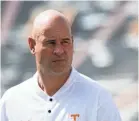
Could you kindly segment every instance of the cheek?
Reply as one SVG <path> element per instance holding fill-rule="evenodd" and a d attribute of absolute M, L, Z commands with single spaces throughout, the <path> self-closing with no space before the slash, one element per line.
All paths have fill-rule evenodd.
<path fill-rule="evenodd" d="M 48 60 L 50 57 L 50 52 L 48 50 L 44 49 L 43 48 L 40 52 L 41 58 L 45 60 Z"/>
<path fill-rule="evenodd" d="M 67 51 L 71 56 L 73 53 L 73 46 L 70 46 L 67 50 Z"/>
<path fill-rule="evenodd" d="M 70 47 L 66 49 L 66 53 L 67 53 L 69 59 L 72 59 L 73 55 L 73 49 L 74 48 Z"/>
<path fill-rule="evenodd" d="M 36 51 L 36 58 L 39 62 L 40 63 L 44 63 L 42 62 L 48 60 L 49 54 L 48 50 L 47 50 L 43 48 L 37 48 Z"/>

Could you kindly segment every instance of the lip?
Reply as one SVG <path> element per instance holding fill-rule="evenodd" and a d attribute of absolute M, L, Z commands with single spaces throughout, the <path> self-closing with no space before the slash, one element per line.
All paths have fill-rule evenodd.
<path fill-rule="evenodd" d="M 65 61 L 65 59 L 58 59 L 56 60 L 51 61 L 53 62 L 58 62 Z"/>

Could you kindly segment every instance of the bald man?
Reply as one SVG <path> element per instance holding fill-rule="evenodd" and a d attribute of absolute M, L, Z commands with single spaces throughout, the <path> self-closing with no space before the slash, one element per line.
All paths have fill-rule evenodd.
<path fill-rule="evenodd" d="M 0 106 L 1 108 L 1 115 L 2 121 L 121 121 L 119 113 L 115 104 L 114 103 L 110 94 L 96 82 L 88 77 L 80 73 L 72 66 L 73 50 L 73 39 L 70 26 L 67 20 L 62 13 L 54 10 L 48 10 L 39 14 L 34 20 L 32 32 L 28 39 L 28 42 L 31 53 L 35 56 L 36 64 L 36 74 L 31 78 L 16 86 L 11 88 L 7 91 L 5 93 L 1 100 Z"/>

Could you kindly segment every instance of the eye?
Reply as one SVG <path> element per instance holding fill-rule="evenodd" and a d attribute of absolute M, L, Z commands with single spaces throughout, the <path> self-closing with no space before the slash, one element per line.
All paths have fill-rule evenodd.
<path fill-rule="evenodd" d="M 61 44 L 64 45 L 68 45 L 69 43 L 69 41 L 62 41 Z"/>
<path fill-rule="evenodd" d="M 48 44 L 52 44 L 53 45 L 57 43 L 54 41 L 50 41 L 46 43 Z"/>
<path fill-rule="evenodd" d="M 46 41 L 42 44 L 47 47 L 48 46 L 49 47 L 50 46 L 54 46 L 56 44 L 56 40 L 50 40 Z"/>
<path fill-rule="evenodd" d="M 70 43 L 68 41 L 64 41 L 61 43 Z"/>
<path fill-rule="evenodd" d="M 70 39 L 66 38 L 62 40 L 61 44 L 64 45 L 69 45 L 71 43 Z"/>

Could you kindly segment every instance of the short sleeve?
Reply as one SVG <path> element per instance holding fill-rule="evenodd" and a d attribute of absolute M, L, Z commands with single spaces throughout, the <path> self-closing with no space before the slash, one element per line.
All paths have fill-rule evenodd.
<path fill-rule="evenodd" d="M 0 117 L 1 121 L 8 121 L 8 119 L 6 113 L 6 100 L 7 100 L 9 96 L 8 91 L 6 92 L 5 93 L 1 99 L 0 100 Z"/>
<path fill-rule="evenodd" d="M 116 106 L 116 105 L 113 100 L 111 94 L 110 95 L 107 91 L 103 90 L 103 92 L 101 92 L 99 100 L 99 105 L 97 111 L 97 121 L 121 121 L 120 113 L 119 112 L 117 107 Z"/>

